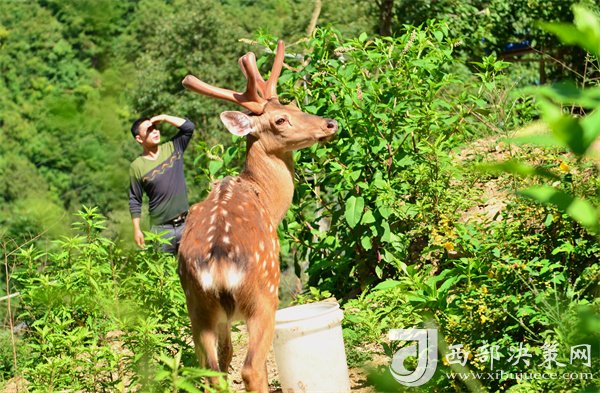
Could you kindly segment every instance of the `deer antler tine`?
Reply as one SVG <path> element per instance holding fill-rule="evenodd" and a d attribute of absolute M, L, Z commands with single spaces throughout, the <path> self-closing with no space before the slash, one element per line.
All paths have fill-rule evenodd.
<path fill-rule="evenodd" d="M 237 102 L 234 96 L 235 92 L 227 89 L 225 89 L 210 85 L 200 80 L 192 75 L 187 75 L 182 82 L 182 85 L 188 89 L 200 94 L 219 99 L 222 99 L 234 102 Z"/>
<path fill-rule="evenodd" d="M 231 90 L 225 89 L 210 85 L 200 80 L 192 75 L 187 75 L 182 82 L 183 86 L 197 93 L 211 97 L 226 100 L 242 106 L 256 114 L 261 114 L 264 110 L 264 100 L 261 99 L 258 101 L 251 99 L 248 95 L 248 91 L 242 94 Z M 259 98 L 256 92 L 253 94 Z"/>
<path fill-rule="evenodd" d="M 248 54 L 244 54 L 246 55 L 241 56 L 238 60 L 239 65 L 246 79 L 248 78 L 248 74 L 246 70 L 246 68 L 244 64 L 244 60 Z"/>
<path fill-rule="evenodd" d="M 226 100 L 240 105 L 258 115 L 263 114 L 266 100 L 277 97 L 276 85 L 283 65 L 285 48 L 283 41 L 279 40 L 278 43 L 274 62 L 269 79 L 266 83 L 259 72 L 254 53 L 250 52 L 243 56 L 238 61 L 241 69 L 247 80 L 247 87 L 245 93 L 240 93 L 210 85 L 191 75 L 186 76 L 182 82 L 185 87 L 200 94 L 206 95 L 214 98 Z"/>
<path fill-rule="evenodd" d="M 277 97 L 277 82 L 281 72 L 283 64 L 285 52 L 285 46 L 283 41 L 279 39 L 277 46 L 276 54 L 275 58 L 269 78 L 266 84 L 265 98 L 269 99 L 270 98 Z"/>
<path fill-rule="evenodd" d="M 252 100 L 260 102 L 265 100 L 258 94 L 264 95 L 263 91 L 265 83 L 257 68 L 255 54 L 250 52 L 240 58 L 240 65 L 247 79 L 247 91 L 246 93 Z"/>

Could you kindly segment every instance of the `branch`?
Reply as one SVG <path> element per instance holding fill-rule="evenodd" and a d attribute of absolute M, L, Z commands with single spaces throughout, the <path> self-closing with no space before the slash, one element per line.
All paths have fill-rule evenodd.
<path fill-rule="evenodd" d="M 315 0 L 315 6 L 313 10 L 310 22 L 306 32 L 307 36 L 310 37 L 312 36 L 316 27 L 317 22 L 320 15 L 321 9 L 322 3 L 321 5 L 321 0 Z"/>

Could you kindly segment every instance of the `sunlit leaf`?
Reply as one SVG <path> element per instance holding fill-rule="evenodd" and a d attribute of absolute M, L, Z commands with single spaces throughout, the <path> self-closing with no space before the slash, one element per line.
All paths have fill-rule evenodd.
<path fill-rule="evenodd" d="M 394 288 L 402 284 L 401 283 L 400 281 L 392 280 L 387 280 L 380 283 L 373 288 L 373 290 L 386 290 Z"/>
<path fill-rule="evenodd" d="M 346 202 L 345 212 L 344 216 L 349 226 L 353 228 L 359 223 L 363 213 L 364 205 L 364 198 L 360 197 L 351 196 Z"/>
<path fill-rule="evenodd" d="M 582 107 L 593 108 L 597 107 L 600 103 L 600 88 L 596 87 L 591 87 L 583 89 L 579 88 L 574 82 L 561 82 L 555 84 L 538 87 L 533 87 L 522 89 L 523 93 L 542 96 L 556 103 L 566 105 L 577 105 Z"/>
<path fill-rule="evenodd" d="M 565 212 L 576 221 L 591 231 L 595 233 L 599 232 L 600 226 L 598 211 L 589 201 L 578 198 L 552 187 L 548 186 L 535 186 L 521 191 L 520 194 L 541 203 L 555 206 L 559 209 Z"/>
<path fill-rule="evenodd" d="M 515 160 L 510 160 L 502 162 L 486 164 L 478 166 L 476 169 L 487 172 L 505 172 L 524 177 L 531 176 L 538 176 L 556 180 L 560 178 L 546 169 L 541 167 L 529 165 Z"/>
<path fill-rule="evenodd" d="M 361 243 L 362 247 L 366 250 L 368 250 L 372 249 L 372 245 L 371 238 L 370 236 L 363 236 L 361 239 Z"/>
<path fill-rule="evenodd" d="M 556 139 L 562 143 L 566 147 L 567 147 L 574 153 L 581 156 L 586 152 L 589 147 L 589 145 L 584 138 L 584 131 L 578 120 L 572 116 L 563 114 L 561 108 L 545 100 L 541 100 L 539 105 L 545 119 L 548 123 Z"/>
<path fill-rule="evenodd" d="M 596 56 L 600 59 L 600 19 L 591 11 L 580 5 L 573 6 L 574 20 L 574 25 L 561 23 L 541 23 L 543 29 L 556 35 L 565 43 L 580 46 Z"/>

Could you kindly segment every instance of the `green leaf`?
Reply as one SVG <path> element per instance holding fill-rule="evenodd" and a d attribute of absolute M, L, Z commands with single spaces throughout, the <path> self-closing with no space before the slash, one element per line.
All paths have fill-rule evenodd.
<path fill-rule="evenodd" d="M 370 250 L 372 247 L 371 237 L 369 236 L 363 236 L 361 239 L 361 243 L 362 247 L 366 250 Z"/>
<path fill-rule="evenodd" d="M 577 119 L 569 115 L 564 115 L 560 107 L 545 100 L 540 100 L 539 104 L 545 120 L 547 121 L 554 135 L 562 144 L 570 149 L 574 153 L 580 156 L 584 155 L 589 145 L 584 139 L 584 131 Z"/>
<path fill-rule="evenodd" d="M 371 210 L 369 208 L 364 214 L 361 221 L 362 224 L 370 224 L 375 222 L 376 220 Z"/>
<path fill-rule="evenodd" d="M 177 388 L 184 390 L 185 392 L 192 393 L 201 393 L 202 391 L 196 388 L 192 382 L 185 380 L 178 380 L 177 383 Z"/>
<path fill-rule="evenodd" d="M 478 166 L 477 169 L 486 172 L 505 172 L 525 177 L 530 176 L 539 176 L 551 179 L 552 180 L 557 180 L 560 178 L 544 168 L 528 165 L 515 160 L 509 160 L 509 161 L 487 164 Z"/>
<path fill-rule="evenodd" d="M 384 232 L 382 236 L 381 237 L 381 241 L 386 242 L 390 242 L 392 238 L 391 230 L 388 222 L 386 221 L 385 221 L 381 223 L 381 225 L 384 229 Z"/>
<path fill-rule="evenodd" d="M 583 129 L 583 134 L 584 144 L 586 147 L 586 151 L 591 146 L 600 135 L 600 110 L 595 110 L 595 111 L 581 119 L 580 124 Z M 600 102 L 598 105 L 600 106 Z"/>
<path fill-rule="evenodd" d="M 392 209 L 386 206 L 380 206 L 378 209 L 379 212 L 383 218 L 388 219 L 389 217 L 392 213 Z"/>
<path fill-rule="evenodd" d="M 423 297 L 418 295 L 410 294 L 406 296 L 406 299 L 410 302 L 424 303 L 428 300 Z"/>
<path fill-rule="evenodd" d="M 359 223 L 363 213 L 364 205 L 364 198 L 360 197 L 351 196 L 346 202 L 345 212 L 344 216 L 349 226 L 353 229 Z"/>
<path fill-rule="evenodd" d="M 384 189 L 387 187 L 388 183 L 380 177 L 376 177 L 373 181 L 372 183 L 376 188 L 380 189 Z"/>
<path fill-rule="evenodd" d="M 592 232 L 596 233 L 600 232 L 600 224 L 598 211 L 589 201 L 575 197 L 564 192 L 549 186 L 535 186 L 521 191 L 520 194 L 541 203 L 555 206 L 559 209 L 567 213 L 569 216 Z"/>
<path fill-rule="evenodd" d="M 451 277 L 444 281 L 443 283 L 438 290 L 441 294 L 446 292 L 453 286 L 462 279 L 466 277 L 465 276 L 461 274 L 461 275 L 453 277 Z"/>
<path fill-rule="evenodd" d="M 359 178 L 361 174 L 362 170 L 355 170 L 348 175 L 353 182 L 356 182 Z"/>
<path fill-rule="evenodd" d="M 580 88 L 572 82 L 562 82 L 548 86 L 524 88 L 523 93 L 542 96 L 556 103 L 564 105 L 576 105 L 589 108 L 597 107 L 600 103 L 600 88 L 594 87 L 582 89 Z"/>
<path fill-rule="evenodd" d="M 376 290 L 388 290 L 396 287 L 402 284 L 401 283 L 400 281 L 392 280 L 387 280 L 380 283 L 373 288 L 374 292 Z"/>
<path fill-rule="evenodd" d="M 528 135 L 519 136 L 505 139 L 506 142 L 515 144 L 520 145 L 534 145 L 542 147 L 558 147 L 565 148 L 566 146 L 551 133 L 549 131 L 548 133 Z"/>
<path fill-rule="evenodd" d="M 544 226 L 548 227 L 552 226 L 551 225 L 554 221 L 554 215 L 552 214 L 547 214 L 546 218 L 544 222 Z"/>
<path fill-rule="evenodd" d="M 223 166 L 223 162 L 221 161 L 210 161 L 208 165 L 209 172 L 211 175 L 215 175 L 222 167 Z"/>
<path fill-rule="evenodd" d="M 600 19 L 591 11 L 580 5 L 573 6 L 574 20 L 574 25 L 559 23 L 541 23 L 543 29 L 558 36 L 561 41 L 568 44 L 577 45 L 585 49 L 600 59 Z"/>

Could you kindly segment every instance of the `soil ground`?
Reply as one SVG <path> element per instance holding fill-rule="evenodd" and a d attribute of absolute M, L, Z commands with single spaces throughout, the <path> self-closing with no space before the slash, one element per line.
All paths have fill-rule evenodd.
<path fill-rule="evenodd" d="M 229 382 L 232 389 L 238 392 L 245 392 L 244 387 L 240 372 L 243 364 L 247 349 L 247 332 L 244 324 L 237 326 L 238 331 L 235 331 L 232 335 L 232 342 L 234 347 L 234 351 L 229 378 Z M 360 368 L 350 368 L 349 373 L 352 392 L 363 393 L 376 393 L 372 386 L 368 386 L 366 372 Z M 271 349 L 267 362 L 267 370 L 269 377 L 270 393 L 288 393 L 282 391 L 278 376 L 278 372 L 273 352 Z"/>

